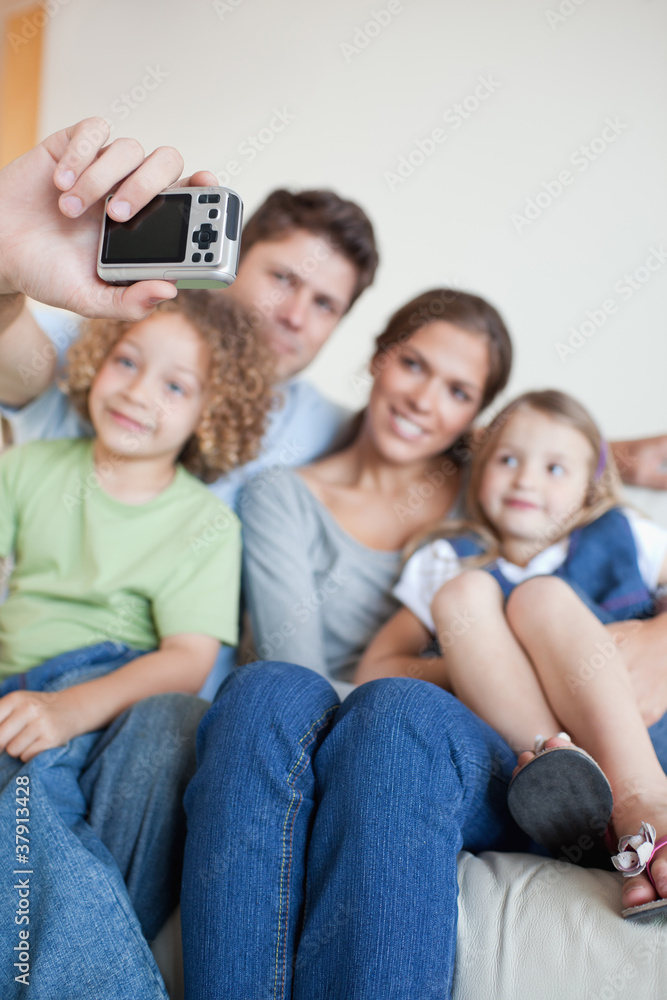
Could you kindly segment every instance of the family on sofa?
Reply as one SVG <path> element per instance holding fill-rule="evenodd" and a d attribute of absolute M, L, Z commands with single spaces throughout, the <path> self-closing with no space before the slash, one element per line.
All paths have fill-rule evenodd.
<path fill-rule="evenodd" d="M 391 317 L 375 344 L 369 405 L 353 417 L 297 379 L 374 276 L 378 261 L 372 226 L 361 208 L 329 191 L 272 193 L 246 224 L 237 281 L 224 293 L 177 290 L 164 280 L 111 288 L 96 278 L 95 261 L 104 197 L 115 189 L 108 214 L 122 222 L 180 176 L 182 159 L 165 147 L 147 157 L 131 139 L 110 143 L 106 123 L 90 119 L 54 135 L 0 172 L 0 399 L 17 443 L 0 458 L 0 555 L 15 561 L 0 618 L 0 828 L 15 849 L 17 881 L 3 891 L 7 911 L 30 919 L 3 927 L 3 996 L 66 996 L 166 997 L 149 945 L 181 897 L 187 997 L 444 997 L 450 994 L 455 955 L 458 851 L 527 850 L 534 840 L 556 853 L 587 835 L 589 864 L 603 864 L 610 853 L 624 873 L 624 915 L 653 914 L 667 899 L 666 693 L 659 673 L 667 632 L 658 597 L 667 580 L 667 533 L 622 508 L 617 467 L 626 481 L 666 487 L 667 438 L 607 444 L 585 407 L 562 392 L 534 391 L 512 402 L 484 430 L 472 424 L 509 381 L 513 348 L 501 315 L 478 295 L 438 287 L 413 297 Z M 241 562 L 253 662 L 234 667 L 211 704 L 196 697 L 221 648 L 238 642 Z M 68 352 L 67 368 L 25 304 L 24 296 L 89 317 Z M 572 666 L 598 652 L 605 664 L 583 678 Z M 202 171 L 189 184 L 216 183 Z"/>

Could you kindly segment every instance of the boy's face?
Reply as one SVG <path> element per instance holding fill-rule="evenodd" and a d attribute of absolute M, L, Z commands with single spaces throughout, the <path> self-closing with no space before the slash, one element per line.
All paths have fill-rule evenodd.
<path fill-rule="evenodd" d="M 98 438 L 109 451 L 128 457 L 142 458 L 153 457 L 174 462 L 197 426 L 205 400 L 209 349 L 188 321 L 179 313 L 159 312 L 132 327 L 113 347 L 93 382 L 88 401 L 90 416 Z"/>
<path fill-rule="evenodd" d="M 254 243 L 242 259 L 236 280 L 230 287 L 229 294 L 250 316 L 254 328 L 276 357 L 276 379 L 283 380 L 303 370 L 314 358 L 348 308 L 356 285 L 358 271 L 349 260 L 331 247 L 325 238 L 298 228 L 279 239 Z"/>

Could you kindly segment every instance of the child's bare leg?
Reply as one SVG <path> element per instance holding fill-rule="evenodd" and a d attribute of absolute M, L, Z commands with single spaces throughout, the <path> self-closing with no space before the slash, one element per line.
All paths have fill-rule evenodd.
<path fill-rule="evenodd" d="M 551 577 L 539 577 L 526 582 L 513 592 L 507 603 L 508 621 L 534 666 L 551 707 L 573 739 L 594 757 L 607 775 L 614 794 L 613 824 L 617 835 L 637 833 L 643 819 L 655 826 L 658 838 L 667 834 L 667 778 L 655 754 L 636 701 L 622 655 L 610 638 L 607 630 L 564 581 Z M 624 906 L 636 905 L 655 898 L 655 892 L 644 874 L 624 881 Z M 667 853 L 666 849 L 658 854 L 650 869 L 661 896 L 667 897 Z"/>
<path fill-rule="evenodd" d="M 517 751 L 533 746 L 536 734 L 552 735 L 562 728 L 548 704 L 532 666 L 508 625 L 504 609 L 504 596 L 498 583 L 488 572 L 473 569 L 458 576 L 441 587 L 432 602 L 431 608 L 447 671 L 447 686 L 457 698 L 491 726 Z"/>

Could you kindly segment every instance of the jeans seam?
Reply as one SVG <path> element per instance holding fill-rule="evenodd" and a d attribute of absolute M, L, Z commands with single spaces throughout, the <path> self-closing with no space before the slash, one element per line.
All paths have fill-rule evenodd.
<path fill-rule="evenodd" d="M 279 987 L 281 942 L 284 951 L 286 945 L 289 914 L 289 892 L 285 893 L 285 887 L 289 885 L 289 879 L 292 863 L 293 832 L 297 814 L 304 794 L 295 787 L 295 782 L 304 772 L 307 766 L 307 749 L 315 740 L 319 731 L 326 725 L 328 717 L 341 706 L 335 705 L 325 711 L 298 740 L 302 749 L 287 775 L 287 784 L 292 786 L 292 793 L 285 816 L 282 838 L 282 855 L 279 892 L 278 929 L 276 948 L 274 987 L 274 997 L 279 996 L 284 998 L 285 992 L 286 966 L 284 953 L 282 963 L 282 982 L 280 992 L 277 992 Z"/>

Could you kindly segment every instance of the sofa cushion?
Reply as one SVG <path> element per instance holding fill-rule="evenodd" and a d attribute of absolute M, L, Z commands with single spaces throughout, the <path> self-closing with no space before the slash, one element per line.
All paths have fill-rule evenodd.
<path fill-rule="evenodd" d="M 459 856 L 459 923 L 453 1000 L 513 1000 L 583 1000 L 622 1000 L 626 998 L 655 998 L 663 996 L 667 979 L 667 917 L 626 921 L 621 916 L 622 874 L 579 868 L 571 864 L 525 854 L 484 852 L 476 856 L 464 851 Z"/>

